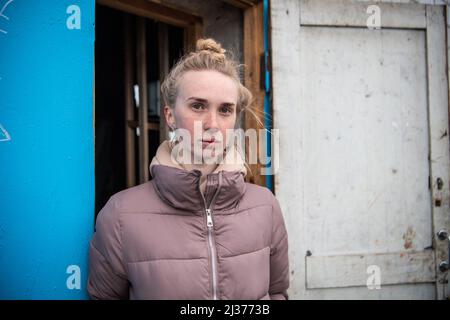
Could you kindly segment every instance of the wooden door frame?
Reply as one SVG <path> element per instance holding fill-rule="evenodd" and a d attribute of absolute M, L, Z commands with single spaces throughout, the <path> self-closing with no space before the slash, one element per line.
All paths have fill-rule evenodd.
<path fill-rule="evenodd" d="M 243 25 L 243 53 L 245 69 L 244 70 L 244 84 L 252 93 L 254 100 L 253 106 L 256 116 L 264 115 L 264 101 L 265 97 L 264 82 L 264 70 L 261 69 L 261 60 L 264 55 L 264 45 L 263 2 L 260 0 L 227 0 L 226 2 L 242 9 L 244 18 Z M 246 181 L 259 185 L 265 186 L 266 182 L 265 176 L 260 174 L 262 166 L 258 160 L 256 164 L 249 164 L 251 172 L 246 176 Z M 254 116 L 251 112 L 246 112 L 244 120 L 244 130 L 253 129 L 257 130 L 261 128 Z M 258 146 L 261 145 L 259 134 L 257 134 Z M 249 147 L 246 142 L 246 150 L 248 155 Z M 264 118 L 260 120 L 264 123 Z M 259 153 L 256 158 L 259 159 Z"/>
<path fill-rule="evenodd" d="M 118 10 L 142 17 L 151 19 L 185 29 L 185 43 L 184 48 L 186 52 L 188 50 L 194 45 L 196 40 L 202 36 L 203 32 L 203 21 L 201 17 L 185 11 L 173 8 L 154 2 L 143 0 L 96 0 L 96 3 Z"/>

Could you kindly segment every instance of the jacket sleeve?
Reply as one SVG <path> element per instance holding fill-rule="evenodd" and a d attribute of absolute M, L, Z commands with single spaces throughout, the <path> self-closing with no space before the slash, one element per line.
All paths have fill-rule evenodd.
<path fill-rule="evenodd" d="M 272 224 L 272 238 L 270 256 L 270 281 L 269 294 L 271 300 L 288 300 L 289 298 L 287 291 L 289 284 L 289 269 L 288 246 L 288 238 L 284 220 L 278 200 L 273 196 L 274 202 L 273 201 Z"/>
<path fill-rule="evenodd" d="M 98 214 L 96 225 L 96 231 L 90 243 L 89 264 L 89 272 L 87 288 L 90 299 L 129 299 L 129 283 L 127 279 L 122 254 L 122 249 L 120 223 L 120 215 L 116 207 L 114 197 L 111 197 L 107 203 Z"/>

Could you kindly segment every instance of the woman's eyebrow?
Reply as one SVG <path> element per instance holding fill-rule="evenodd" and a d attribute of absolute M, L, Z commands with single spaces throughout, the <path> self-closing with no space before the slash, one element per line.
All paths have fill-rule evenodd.
<path fill-rule="evenodd" d="M 230 107 L 235 106 L 235 103 L 231 102 L 225 102 L 220 105 L 225 106 L 229 106 Z"/>
<path fill-rule="evenodd" d="M 195 100 L 195 101 L 207 103 L 208 101 L 205 99 L 200 98 L 196 97 L 191 97 L 187 99 L 187 101 L 191 100 Z"/>
<path fill-rule="evenodd" d="M 207 104 L 209 100 L 197 97 L 189 97 L 187 100 L 187 101 L 192 100 L 199 102 L 202 102 Z M 236 104 L 232 102 L 224 102 L 222 103 L 220 104 L 222 105 L 229 106 L 233 106 Z"/>

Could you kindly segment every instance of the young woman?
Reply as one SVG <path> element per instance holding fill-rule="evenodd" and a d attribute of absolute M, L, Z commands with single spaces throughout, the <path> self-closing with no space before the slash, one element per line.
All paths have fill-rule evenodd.
<path fill-rule="evenodd" d="M 196 51 L 184 56 L 173 68 L 161 87 L 165 105 L 164 112 L 167 125 L 176 133 L 170 141 L 163 141 L 150 165 L 151 181 L 120 192 L 112 196 L 98 215 L 95 233 L 90 246 L 90 272 L 88 282 L 88 293 L 94 299 L 288 299 L 287 290 L 289 286 L 288 242 L 284 220 L 277 200 L 267 188 L 244 182 L 247 171 L 244 160 L 234 143 L 227 141 L 227 131 L 237 129 L 237 117 L 249 108 L 252 98 L 250 93 L 240 82 L 237 63 L 226 55 L 224 49 L 212 39 L 198 40 Z"/>

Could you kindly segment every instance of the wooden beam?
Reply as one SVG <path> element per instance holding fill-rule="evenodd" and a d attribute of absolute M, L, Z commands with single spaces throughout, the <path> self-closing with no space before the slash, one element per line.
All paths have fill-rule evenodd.
<path fill-rule="evenodd" d="M 449 132 L 448 95 L 447 90 L 442 90 L 444 84 L 448 88 L 448 81 L 446 73 L 447 61 L 446 54 L 445 15 L 443 6 L 427 6 L 426 11 L 427 27 L 426 31 L 428 99 L 429 143 L 430 174 L 431 180 L 431 191 L 433 202 L 432 210 L 433 214 L 433 234 L 437 234 L 439 230 L 443 229 L 450 230 L 449 203 L 449 190 L 448 181 L 450 181 L 450 172 L 449 174 L 450 161 L 448 133 Z M 442 272 L 439 268 L 440 262 L 448 262 L 449 256 L 449 247 L 448 240 L 442 241 L 435 239 L 433 246 L 435 250 L 435 257 L 437 262 L 436 269 L 437 273 L 436 280 L 436 299 L 440 300 L 448 298 L 449 288 L 446 272 Z M 438 179 L 445 182 L 442 186 L 439 186 Z"/>
<path fill-rule="evenodd" d="M 201 38 L 203 37 L 203 24 L 198 22 L 189 28 L 185 28 L 184 37 L 184 52 L 186 53 L 195 50 L 196 41 Z"/>
<path fill-rule="evenodd" d="M 202 24 L 202 20 L 200 17 L 181 11 L 168 7 L 164 5 L 144 0 L 97 0 L 97 3 L 103 5 L 119 10 L 127 12 L 138 16 L 152 19 L 180 27 L 186 28 L 191 27 L 198 23 Z"/>
<path fill-rule="evenodd" d="M 158 32 L 159 54 L 159 74 L 160 83 L 161 85 L 169 71 L 169 47 L 168 30 L 167 25 L 158 22 Z M 168 132 L 164 114 L 164 107 L 165 103 L 163 98 L 161 94 L 160 103 L 160 143 L 168 139 Z"/>
<path fill-rule="evenodd" d="M 149 163 L 148 128 L 148 107 L 147 72 L 147 63 L 146 40 L 146 20 L 139 16 L 136 20 L 136 41 L 137 63 L 137 75 L 139 90 L 139 159 L 140 166 L 139 171 L 140 183 L 148 182 L 149 177 L 149 172 L 148 167 Z"/>
<path fill-rule="evenodd" d="M 261 2 L 261 0 L 221 0 L 224 2 L 243 9 L 247 9 L 251 7 L 259 2 Z"/>
<path fill-rule="evenodd" d="M 159 122 L 148 122 L 147 125 L 147 130 L 152 131 L 159 131 Z M 139 121 L 137 120 L 128 120 L 127 122 L 127 126 L 132 129 L 135 130 L 136 128 L 140 127 Z"/>
<path fill-rule="evenodd" d="M 133 82 L 134 75 L 133 64 L 133 49 L 131 39 L 132 32 L 130 15 L 124 15 L 124 50 L 124 58 L 125 72 L 124 80 L 125 102 L 125 138 L 126 150 L 125 154 L 126 158 L 126 183 L 128 188 L 136 185 L 135 146 L 135 128 L 132 128 L 128 125 L 129 121 L 134 121 Z"/>
<path fill-rule="evenodd" d="M 243 35 L 244 43 L 244 55 L 245 73 L 244 82 L 246 86 L 252 93 L 254 97 L 254 106 L 256 110 L 256 114 L 260 116 L 264 114 L 264 88 L 261 87 L 261 78 L 264 77 L 264 70 L 261 70 L 260 60 L 261 56 L 264 52 L 263 15 L 263 5 L 262 2 L 248 8 L 244 12 L 244 31 Z M 257 164 L 250 164 L 251 174 L 248 174 L 246 180 L 265 187 L 265 176 L 260 174 L 261 165 L 259 159 Z M 245 117 L 245 130 L 252 128 L 257 130 L 258 134 L 258 146 L 260 145 L 259 136 L 259 129 L 262 129 L 251 112 L 246 112 Z M 248 144 L 246 141 L 246 150 L 248 155 Z"/>

